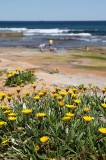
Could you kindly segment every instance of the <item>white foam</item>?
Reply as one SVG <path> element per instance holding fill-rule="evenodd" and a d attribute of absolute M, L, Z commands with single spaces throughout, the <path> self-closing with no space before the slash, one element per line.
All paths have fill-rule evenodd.
<path fill-rule="evenodd" d="M 66 36 L 91 36 L 91 34 L 89 33 L 63 33 L 61 34 L 50 34 L 53 36 L 59 36 L 57 35 Z"/>
<path fill-rule="evenodd" d="M 89 33 L 69 33 L 70 30 L 68 29 L 60 29 L 56 28 L 52 29 L 34 29 L 20 28 L 0 28 L 1 31 L 5 31 L 16 32 L 21 32 L 25 35 L 45 35 L 60 36 L 91 36 L 91 34 Z"/>
<path fill-rule="evenodd" d="M 66 29 L 61 29 L 55 28 L 57 29 L 27 29 L 24 33 L 24 35 L 39 34 L 48 35 L 57 34 L 66 33 L 70 30 Z"/>
<path fill-rule="evenodd" d="M 0 28 L 0 31 L 5 31 L 18 32 L 23 32 L 27 30 L 26 28 Z"/>

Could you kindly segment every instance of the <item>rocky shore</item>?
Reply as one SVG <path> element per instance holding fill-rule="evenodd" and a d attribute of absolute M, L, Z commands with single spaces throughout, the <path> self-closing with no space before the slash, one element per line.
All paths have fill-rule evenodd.
<path fill-rule="evenodd" d="M 19 32 L 1 32 L 0 35 L 0 37 L 23 37 L 23 33 Z"/>

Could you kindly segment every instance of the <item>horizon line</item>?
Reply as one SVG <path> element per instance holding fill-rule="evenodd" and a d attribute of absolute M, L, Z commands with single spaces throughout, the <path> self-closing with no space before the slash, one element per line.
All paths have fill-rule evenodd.
<path fill-rule="evenodd" d="M 0 20 L 0 21 L 4 22 L 5 21 L 25 21 L 38 22 L 55 22 L 60 21 L 60 22 L 64 21 L 68 22 L 71 21 L 69 22 L 74 21 L 72 22 L 77 21 L 106 21 L 106 20 Z"/>

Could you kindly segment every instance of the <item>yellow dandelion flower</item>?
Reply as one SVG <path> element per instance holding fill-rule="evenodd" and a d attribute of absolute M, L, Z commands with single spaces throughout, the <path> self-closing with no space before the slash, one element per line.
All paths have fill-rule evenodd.
<path fill-rule="evenodd" d="M 106 128 L 99 128 L 99 132 L 103 133 L 101 134 L 106 134 Z"/>
<path fill-rule="evenodd" d="M 9 106 L 1 106 L 2 111 L 3 110 L 6 110 L 10 108 Z"/>
<path fill-rule="evenodd" d="M 18 73 L 14 70 L 12 73 L 14 75 Z"/>
<path fill-rule="evenodd" d="M 67 122 L 68 121 L 72 118 L 70 117 L 66 116 L 62 118 L 62 120 Z"/>
<path fill-rule="evenodd" d="M 53 97 L 55 97 L 59 96 L 56 92 L 55 94 L 54 92 Z"/>
<path fill-rule="evenodd" d="M 69 112 L 67 113 L 66 114 L 67 117 L 72 117 L 76 115 L 70 112 Z"/>
<path fill-rule="evenodd" d="M 25 95 L 28 96 L 30 95 L 30 92 L 26 92 Z"/>
<path fill-rule="evenodd" d="M 39 117 L 45 117 L 46 115 L 46 114 L 42 112 L 43 113 L 37 113 L 36 116 Z"/>
<path fill-rule="evenodd" d="M 0 92 L 0 97 L 5 97 L 7 95 L 4 93 Z"/>
<path fill-rule="evenodd" d="M 12 93 L 8 93 L 7 95 L 8 97 L 12 97 L 13 94 Z"/>
<path fill-rule="evenodd" d="M 17 127 L 18 132 L 19 131 L 23 130 L 23 127 Z"/>
<path fill-rule="evenodd" d="M 41 100 L 40 99 L 40 96 L 36 95 L 38 96 L 32 97 L 37 101 Z"/>
<path fill-rule="evenodd" d="M 44 136 L 40 138 L 40 141 L 43 143 L 47 142 L 49 139 L 49 137 L 48 136 Z"/>
<path fill-rule="evenodd" d="M 101 103 L 101 106 L 104 108 L 106 108 L 106 103 Z"/>
<path fill-rule="evenodd" d="M 17 120 L 16 119 L 16 117 L 14 117 L 10 116 L 8 119 L 8 120 L 13 121 Z"/>
<path fill-rule="evenodd" d="M 62 96 L 58 95 L 57 98 L 58 100 L 62 100 L 64 98 Z"/>
<path fill-rule="evenodd" d="M 38 94 L 40 97 L 44 96 L 44 93 L 43 92 L 39 92 Z"/>
<path fill-rule="evenodd" d="M 10 114 L 9 112 L 8 116 L 12 117 L 10 116 L 15 117 L 16 117 L 16 113 L 11 112 Z"/>
<path fill-rule="evenodd" d="M 68 93 L 70 95 L 72 95 L 74 92 L 71 90 L 69 90 Z"/>
<path fill-rule="evenodd" d="M 64 88 L 64 90 L 69 91 L 69 88 Z"/>
<path fill-rule="evenodd" d="M 38 145 L 34 145 L 36 146 L 34 147 L 36 151 L 40 150 L 40 147 Z"/>
<path fill-rule="evenodd" d="M 88 112 L 90 109 L 87 107 L 86 106 L 83 110 L 84 112 Z"/>
<path fill-rule="evenodd" d="M 66 104 L 62 101 L 61 101 L 57 103 L 60 105 L 58 106 L 62 107 Z"/>
<path fill-rule="evenodd" d="M 72 95 L 72 98 L 76 98 L 77 96 L 77 94 L 72 93 L 71 97 Z"/>
<path fill-rule="evenodd" d="M 77 92 L 77 88 L 74 87 L 70 89 L 75 92 L 76 90 Z"/>
<path fill-rule="evenodd" d="M 6 94 L 1 92 L 0 93 L 0 100 L 3 100 L 5 98 Z"/>
<path fill-rule="evenodd" d="M 104 88 L 102 89 L 103 95 L 106 91 L 106 88 Z"/>
<path fill-rule="evenodd" d="M 30 109 L 24 109 L 23 108 L 22 113 L 26 115 L 32 112 L 32 110 Z"/>
<path fill-rule="evenodd" d="M 7 96 L 7 100 L 10 102 L 12 98 L 12 96 Z"/>
<path fill-rule="evenodd" d="M 49 160 L 57 160 L 54 158 L 49 158 Z"/>
<path fill-rule="evenodd" d="M 14 75 L 10 73 L 6 76 L 9 78 L 13 76 Z"/>
<path fill-rule="evenodd" d="M 11 139 L 6 139 L 1 142 L 2 145 L 6 145 L 9 141 Z"/>
<path fill-rule="evenodd" d="M 56 92 L 57 91 L 58 91 L 62 90 L 58 87 L 55 87 Z"/>
<path fill-rule="evenodd" d="M 59 92 L 60 95 L 64 97 L 65 96 L 67 95 L 67 92 L 61 92 L 63 91 Z"/>
<path fill-rule="evenodd" d="M 81 103 L 81 100 L 77 99 L 73 101 L 76 103 L 79 104 Z"/>
<path fill-rule="evenodd" d="M 66 104 L 66 107 L 72 109 L 76 109 L 78 107 L 73 105 L 67 104 Z"/>
<path fill-rule="evenodd" d="M 9 110 L 7 110 L 2 113 L 7 114 L 8 114 L 12 111 Z"/>
<path fill-rule="evenodd" d="M 88 116 L 84 116 L 83 119 L 88 122 L 92 121 L 92 117 Z"/>
<path fill-rule="evenodd" d="M 5 121 L 0 121 L 0 126 L 3 126 L 7 124 Z"/>

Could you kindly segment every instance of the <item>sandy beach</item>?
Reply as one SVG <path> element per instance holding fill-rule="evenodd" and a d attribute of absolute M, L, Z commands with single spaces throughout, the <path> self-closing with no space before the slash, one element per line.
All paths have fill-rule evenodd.
<path fill-rule="evenodd" d="M 83 84 L 87 85 L 91 83 L 101 88 L 105 86 L 106 86 L 106 66 L 105 62 L 106 58 L 106 47 L 91 47 L 89 53 L 93 51 L 96 56 L 101 56 L 101 58 L 92 58 L 87 56 L 81 56 L 82 52 L 85 54 L 89 55 L 85 48 L 80 48 L 76 50 L 71 49 L 66 52 L 68 53 L 55 53 L 47 51 L 45 52 L 41 52 L 31 48 L 12 47 L 8 47 L 6 48 L 0 48 L 0 70 L 7 70 L 7 71 L 15 68 L 19 68 L 25 70 L 29 69 L 33 69 L 35 71 L 35 75 L 37 76 L 38 89 L 43 87 L 47 88 L 51 88 L 52 86 L 57 85 L 61 87 L 65 86 L 74 85 L 78 85 Z M 11 90 L 15 90 L 14 88 L 2 87 L 4 86 L 5 76 L 0 76 L 0 90 L 11 91 Z M 23 89 L 26 90 L 30 88 L 30 84 Z M 101 64 L 102 68 L 102 70 L 96 66 L 98 66 Z"/>

